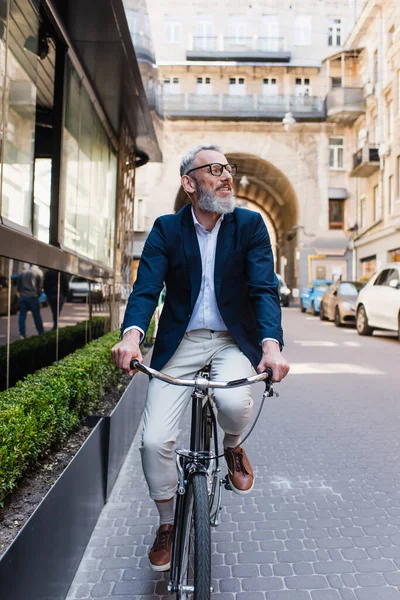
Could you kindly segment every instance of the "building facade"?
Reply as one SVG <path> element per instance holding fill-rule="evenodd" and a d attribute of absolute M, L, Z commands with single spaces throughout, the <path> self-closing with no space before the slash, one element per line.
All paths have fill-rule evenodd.
<path fill-rule="evenodd" d="M 164 163 L 148 165 L 138 173 L 137 190 L 143 217 L 136 238 L 135 252 L 137 256 L 154 220 L 158 215 L 175 211 L 186 202 L 178 177 L 180 157 L 197 144 L 214 142 L 222 146 L 229 159 L 239 165 L 235 185 L 239 205 L 256 208 L 263 213 L 274 240 L 276 267 L 292 287 L 303 287 L 311 279 L 353 278 L 363 276 L 361 244 L 369 245 L 368 235 L 361 243 L 360 198 L 370 196 L 375 186 L 352 167 L 358 139 L 362 139 L 371 104 L 360 67 L 366 54 L 374 56 L 365 32 L 369 28 L 376 48 L 376 25 L 366 16 L 370 2 L 326 1 L 260 2 L 248 4 L 242 1 L 214 4 L 210 2 L 148 1 L 159 78 L 155 86 L 155 112 L 163 122 L 162 138 Z M 395 51 L 397 25 L 394 16 L 387 30 L 392 32 Z M 395 13 L 396 3 L 389 3 L 387 10 Z M 372 186 L 372 191 L 366 192 L 364 186 Z"/>
<path fill-rule="evenodd" d="M 112 328 L 120 323 L 119 309 L 132 284 L 134 191 L 136 168 L 149 160 L 162 160 L 122 0 L 0 0 L 0 345 L 7 345 L 7 372 L 9 368 L 10 346 L 15 340 L 51 329 L 54 325 L 47 299 L 40 300 L 40 312 L 34 325 L 30 315 L 22 320 L 18 302 L 21 296 L 18 284 L 21 272 L 31 269 L 42 278 L 50 269 L 59 274 L 54 293 L 66 299 L 80 288 L 84 306 L 65 305 L 56 328 L 89 319 L 89 339 L 91 317 L 95 311 L 108 316 Z M 61 273 L 74 277 L 74 290 L 60 290 Z M 92 306 L 97 298 L 103 299 L 101 305 Z M 7 381 L 7 374 L 2 373 L 2 381 Z"/>
<path fill-rule="evenodd" d="M 352 233 L 355 259 L 355 271 L 359 278 L 368 279 L 372 273 L 389 262 L 400 261 L 400 4 L 378 0 L 368 0 L 346 43 L 346 52 L 355 54 L 355 68 L 363 96 L 363 111 L 351 127 L 349 142 L 353 153 L 350 174 L 352 181 L 352 192 L 355 199 L 355 228 Z"/>

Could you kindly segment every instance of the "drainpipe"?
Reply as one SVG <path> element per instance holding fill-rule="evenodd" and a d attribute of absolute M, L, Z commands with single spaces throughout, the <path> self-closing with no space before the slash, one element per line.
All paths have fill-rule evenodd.
<path fill-rule="evenodd" d="M 378 79 L 376 92 L 378 99 L 378 111 L 379 135 L 379 144 L 381 145 L 384 139 L 383 120 L 383 103 L 382 96 L 383 80 L 382 82 L 383 74 L 383 24 L 382 7 L 379 8 L 378 27 L 378 46 L 377 67 Z M 379 210 L 378 219 L 382 218 L 383 214 L 383 183 L 384 157 L 380 153 L 380 165 L 378 182 L 379 186 L 378 190 L 379 194 Z"/>

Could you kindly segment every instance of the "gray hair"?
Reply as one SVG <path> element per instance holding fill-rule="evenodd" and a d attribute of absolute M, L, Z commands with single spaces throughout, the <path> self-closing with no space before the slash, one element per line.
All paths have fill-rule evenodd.
<path fill-rule="evenodd" d="M 222 153 L 222 149 L 219 146 L 212 144 L 208 145 L 201 145 L 191 150 L 187 155 L 182 158 L 180 168 L 180 175 L 182 176 L 186 174 L 193 166 L 196 157 L 199 152 L 203 150 L 214 150 L 218 152 Z"/>

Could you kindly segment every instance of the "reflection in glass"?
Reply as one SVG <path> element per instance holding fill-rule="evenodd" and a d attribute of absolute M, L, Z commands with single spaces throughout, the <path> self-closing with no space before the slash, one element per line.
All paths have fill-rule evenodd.
<path fill-rule="evenodd" d="M 6 72 L 7 76 L 4 82 L 4 132 L 2 202 L 2 215 L 17 224 L 29 228 L 31 224 L 31 209 L 33 174 L 34 141 L 35 125 L 36 99 L 37 54 L 24 50 L 24 44 L 30 35 L 35 42 L 37 36 L 39 23 L 37 14 L 30 2 L 23 2 L 23 11 L 18 2 L 12 0 L 10 4 L 10 11 L 8 33 L 8 48 Z"/>
<path fill-rule="evenodd" d="M 51 173 L 52 163 L 51 159 L 43 158 L 35 160 L 34 196 L 34 236 L 42 242 L 49 243 L 50 214 L 51 192 Z"/>
<path fill-rule="evenodd" d="M 113 245 L 115 225 L 115 212 L 117 169 L 117 159 L 101 122 L 84 87 L 70 63 L 68 63 L 66 114 L 63 149 L 64 179 L 64 187 L 63 191 L 65 210 L 63 226 L 63 240 L 64 246 L 76 251 L 82 255 L 98 261 L 108 266 L 112 267 L 114 250 Z"/>
<path fill-rule="evenodd" d="M 25 263 L 22 272 L 18 274 L 17 288 L 19 295 L 19 321 L 18 319 L 19 332 L 21 339 L 26 338 L 26 321 L 28 312 L 31 312 L 38 335 L 44 333 L 43 323 L 41 313 L 41 308 L 43 281 L 43 272 L 38 266 Z"/>

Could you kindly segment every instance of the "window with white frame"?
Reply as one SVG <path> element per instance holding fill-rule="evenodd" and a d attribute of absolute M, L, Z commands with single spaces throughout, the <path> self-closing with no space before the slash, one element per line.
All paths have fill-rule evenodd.
<path fill-rule="evenodd" d="M 278 91 L 277 80 L 276 78 L 264 78 L 263 81 L 262 90 L 262 94 L 265 95 L 269 96 L 273 96 L 277 95 Z"/>
<path fill-rule="evenodd" d="M 337 17 L 330 17 L 328 20 L 328 46 L 336 47 L 342 45 L 342 19 Z"/>
<path fill-rule="evenodd" d="M 387 126 L 388 140 L 390 141 L 392 140 L 393 132 L 393 103 L 394 102 L 390 101 L 387 104 Z"/>
<path fill-rule="evenodd" d="M 164 83 L 163 88 L 164 94 L 168 95 L 175 94 L 180 94 L 180 82 L 178 77 L 166 77 L 168 78 L 164 78 Z"/>
<path fill-rule="evenodd" d="M 236 16 L 230 16 L 228 22 L 228 29 L 229 45 L 244 45 L 246 42 L 246 21 L 244 16 L 234 15 Z"/>
<path fill-rule="evenodd" d="M 376 222 L 380 220 L 382 216 L 382 208 L 380 202 L 379 184 L 373 187 L 373 206 L 374 222 Z"/>
<path fill-rule="evenodd" d="M 231 95 L 242 96 L 246 94 L 246 92 L 245 79 L 240 77 L 233 77 L 229 79 L 229 94 Z"/>
<path fill-rule="evenodd" d="M 307 46 L 311 45 L 312 41 L 312 20 L 311 16 L 307 15 L 299 15 L 295 17 L 294 32 L 294 41 L 295 45 L 300 46 Z"/>
<path fill-rule="evenodd" d="M 395 196 L 394 192 L 393 175 L 388 176 L 388 189 L 389 209 L 389 215 L 393 215 L 395 211 Z"/>
<path fill-rule="evenodd" d="M 308 78 L 296 78 L 295 81 L 295 94 L 297 97 L 306 96 L 311 96 L 311 88 L 310 79 Z"/>
<path fill-rule="evenodd" d="M 333 170 L 338 169 L 343 169 L 344 165 L 344 139 L 341 137 L 329 137 L 329 168 Z"/>
<path fill-rule="evenodd" d="M 133 38 L 137 36 L 139 32 L 139 21 L 140 15 L 139 11 L 131 9 L 126 9 L 126 16 L 130 33 L 132 38 Z"/>
<path fill-rule="evenodd" d="M 362 197 L 360 201 L 360 229 L 362 230 L 366 228 L 367 224 L 367 202 L 365 197 Z"/>
<path fill-rule="evenodd" d="M 202 50 L 207 50 L 214 49 L 213 28 L 213 22 L 211 18 L 202 15 L 198 17 L 196 22 L 195 37 L 195 49 Z"/>
<path fill-rule="evenodd" d="M 145 231 L 145 221 L 144 206 L 144 202 L 142 198 L 135 197 L 134 202 L 134 231 Z"/>
<path fill-rule="evenodd" d="M 164 41 L 170 44 L 179 43 L 181 40 L 181 32 L 182 26 L 181 22 L 179 18 L 173 17 L 167 17 L 167 15 L 164 19 Z"/>
<path fill-rule="evenodd" d="M 211 78 L 202 76 L 201 77 L 197 77 L 197 85 L 196 90 L 197 94 L 202 95 L 209 95 L 212 93 Z"/>
<path fill-rule="evenodd" d="M 279 27 L 279 20 L 278 16 L 274 15 L 265 15 L 262 17 L 260 34 L 259 38 L 260 50 L 266 52 L 276 52 L 280 50 Z"/>

